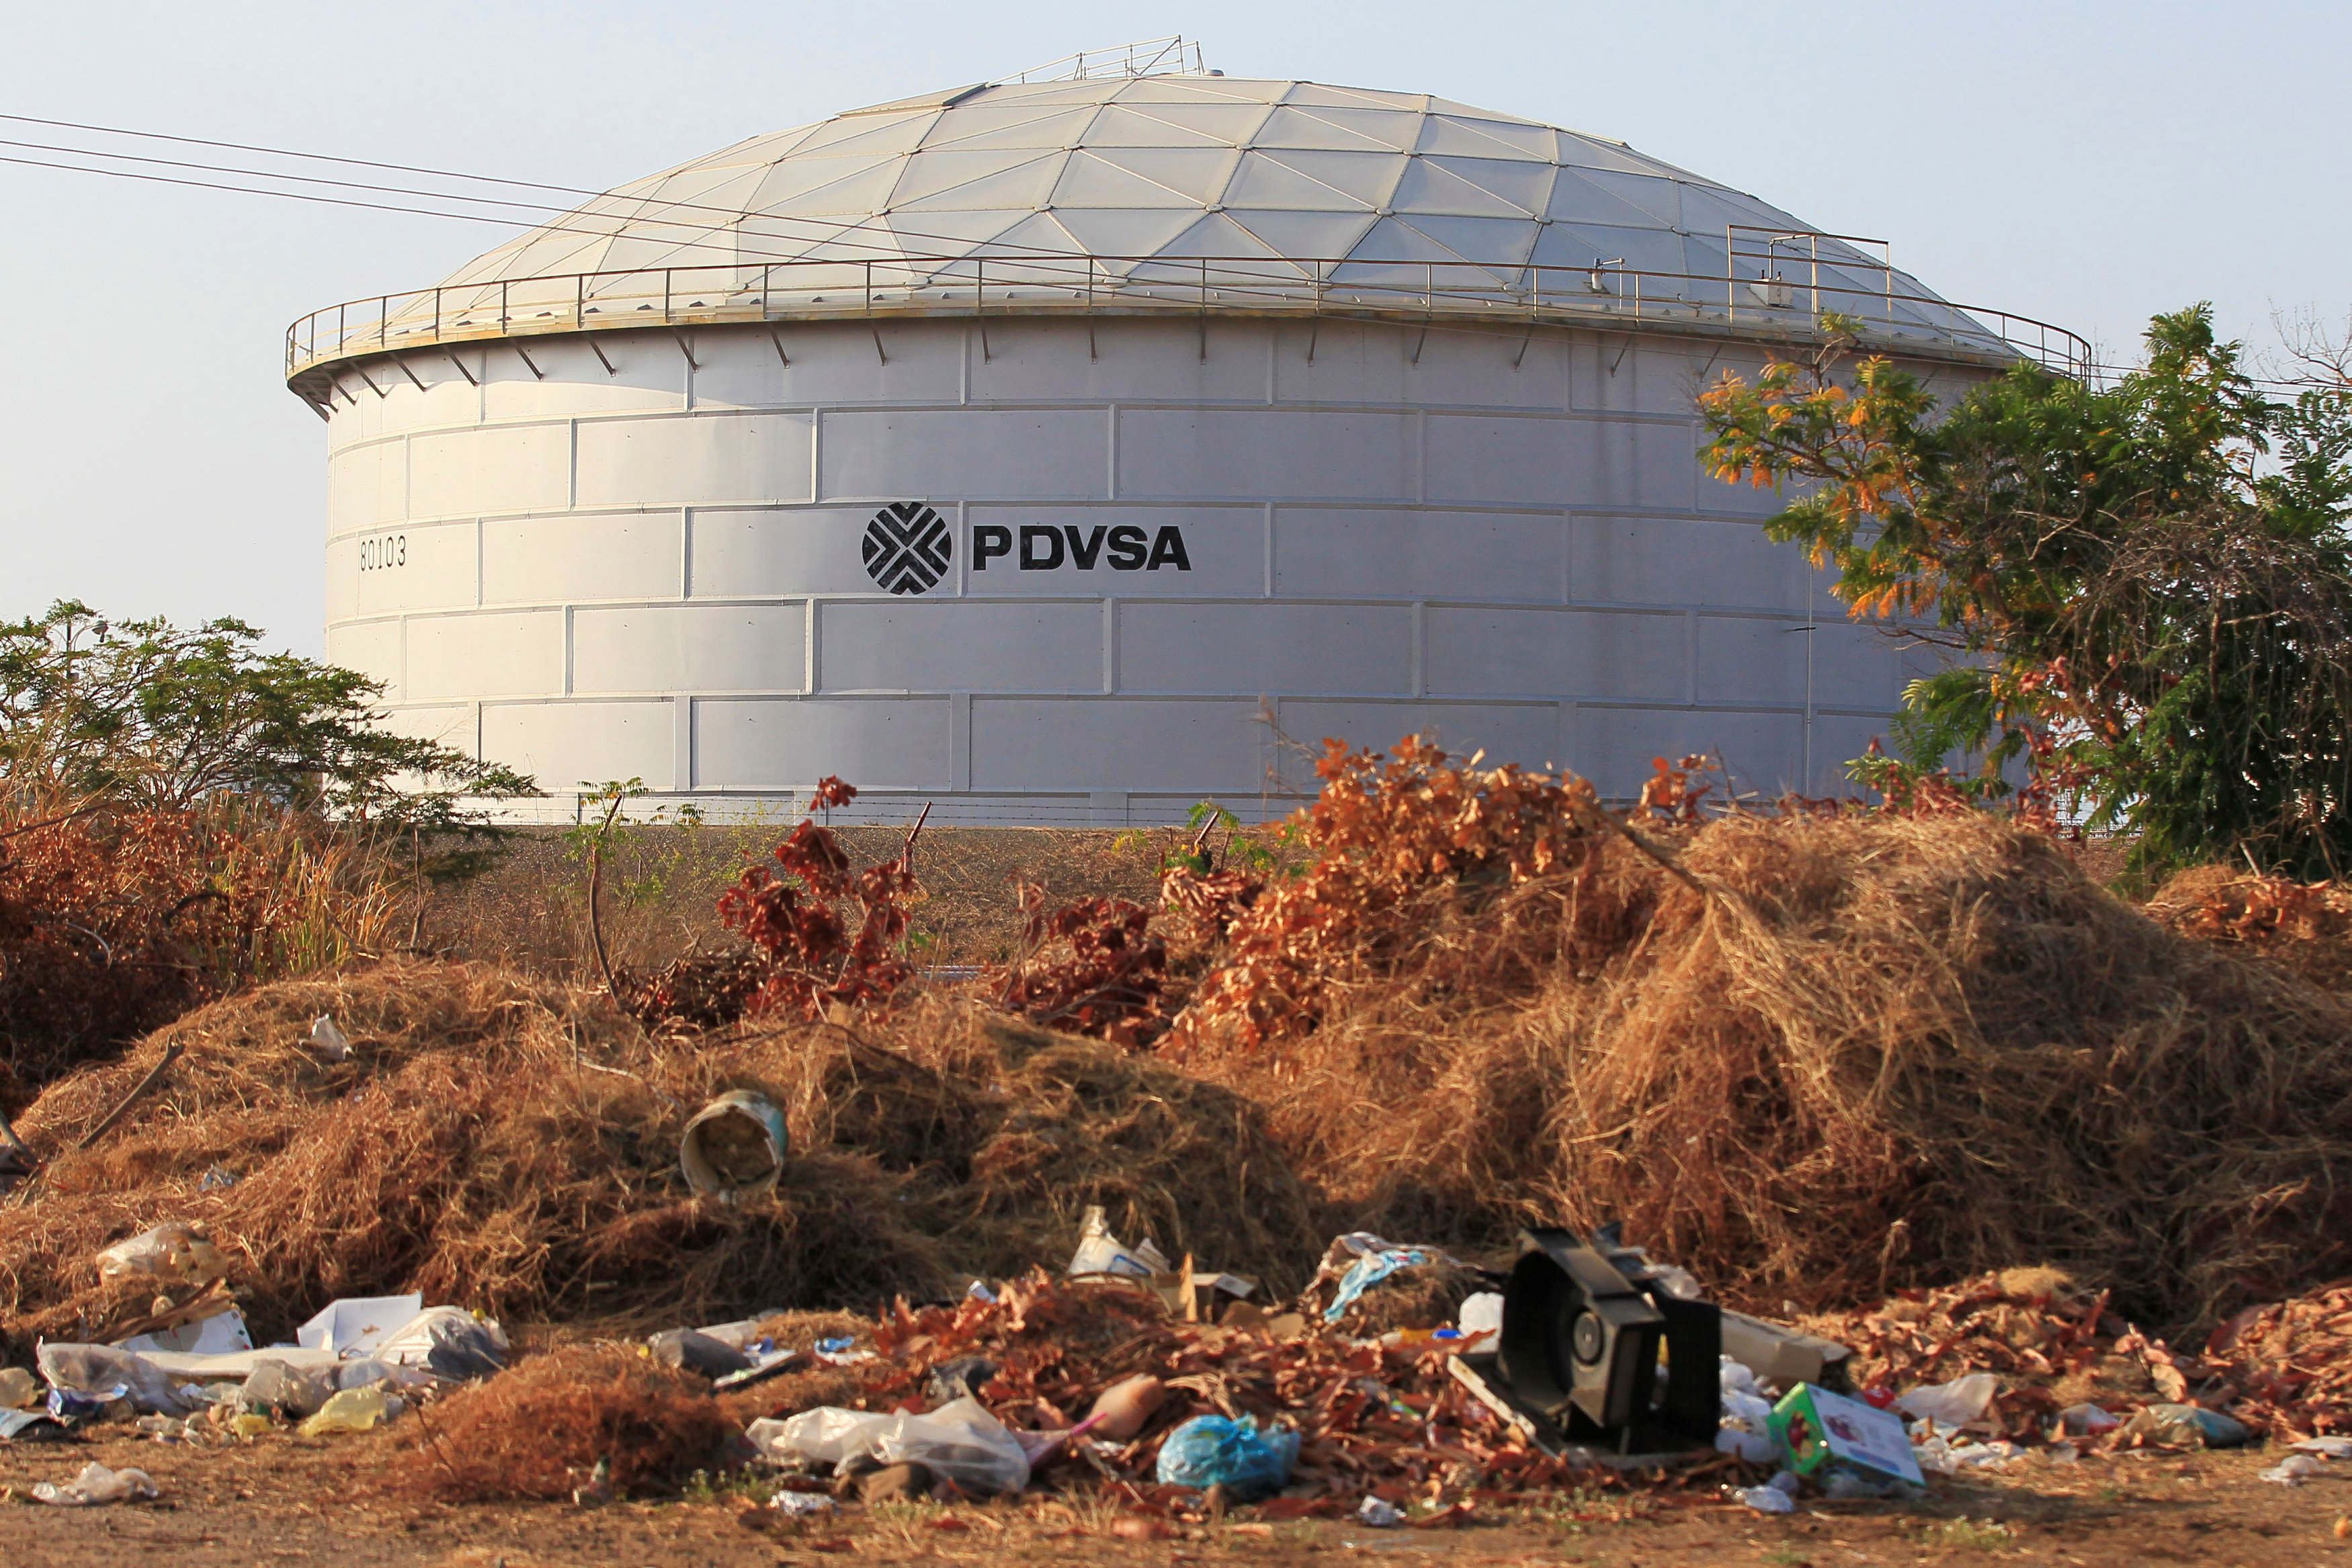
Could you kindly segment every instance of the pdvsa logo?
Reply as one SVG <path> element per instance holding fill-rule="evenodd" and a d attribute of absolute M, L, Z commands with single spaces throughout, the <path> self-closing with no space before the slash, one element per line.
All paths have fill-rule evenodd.
<path fill-rule="evenodd" d="M 935 586 L 944 575 L 951 559 L 951 529 L 932 507 L 920 502 L 904 501 L 885 506 L 869 520 L 863 541 L 863 557 L 866 570 L 877 585 L 897 595 L 921 594 Z"/>
<path fill-rule="evenodd" d="M 971 528 L 971 568 L 974 572 L 988 570 L 990 561 L 1013 556 L 1015 569 L 1024 571 L 1055 570 L 1066 564 L 1088 572 L 1102 563 L 1118 571 L 1173 570 L 1189 572 L 1192 569 L 1181 528 L 1163 524 L 1149 540 L 1143 528 L 1134 525 L 1094 525 L 1089 530 L 1077 525 L 1023 525 L 1017 530 L 1018 552 L 1015 558 L 1015 529 L 1003 525 L 982 524 Z"/>
<path fill-rule="evenodd" d="M 1020 525 L 981 524 L 971 527 L 970 542 L 971 571 L 1129 571 L 1193 570 L 1182 530 L 1178 525 L 1161 525 L 1152 533 L 1137 525 Z M 927 593 L 945 577 L 952 558 L 952 529 L 935 509 L 923 502 L 910 500 L 887 504 L 869 519 L 863 539 L 863 564 L 877 586 L 897 595 Z"/>

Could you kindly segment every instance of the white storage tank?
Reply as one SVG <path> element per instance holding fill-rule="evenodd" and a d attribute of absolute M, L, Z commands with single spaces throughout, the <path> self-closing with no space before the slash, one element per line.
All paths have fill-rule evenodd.
<path fill-rule="evenodd" d="M 1762 536 L 1777 497 L 1718 484 L 1696 464 L 1696 390 L 1810 336 L 1817 307 L 1859 315 L 1871 340 L 1949 390 L 2026 354 L 2063 364 L 2085 355 L 2069 333 L 1937 299 L 1871 243 L 1823 235 L 1780 210 L 1612 142 L 1426 96 L 1186 72 L 966 87 L 760 138 L 621 188 L 478 259 L 436 288 L 330 308 L 290 329 L 289 381 L 329 422 L 328 654 L 385 682 L 392 722 L 529 770 L 553 793 L 620 778 L 719 806 L 799 794 L 826 773 L 858 783 L 876 814 L 1006 822 L 1162 821 L 1213 796 L 1254 817 L 1313 782 L 1301 752 L 1328 736 L 1383 747 L 1413 729 L 1495 758 L 1576 768 L 1624 795 L 1659 756 L 1718 752 L 1748 789 L 1842 792 L 1842 765 L 1881 732 L 1920 655 L 1847 619 L 1799 553 Z"/>

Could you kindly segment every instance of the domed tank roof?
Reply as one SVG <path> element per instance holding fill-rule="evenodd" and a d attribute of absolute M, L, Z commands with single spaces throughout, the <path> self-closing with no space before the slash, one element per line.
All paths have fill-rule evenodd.
<path fill-rule="evenodd" d="M 1729 225 L 1755 231 L 1733 243 L 1742 277 L 1758 277 L 1769 233 L 1812 232 L 1787 212 L 1612 141 L 1427 95 L 1203 74 L 1171 74 L 968 87 L 844 113 L 811 126 L 764 135 L 621 187 L 485 255 L 447 279 L 444 287 L 562 275 L 822 259 L 1081 256 L 1127 262 L 1202 258 L 1317 262 L 1389 273 L 1475 268 L 1505 285 L 1531 267 L 1583 268 L 1609 260 L 1630 271 L 1724 280 Z M 1887 282 L 1881 258 L 1824 240 L 1822 259 L 1864 265 L 1853 282 L 1874 293 Z M 1924 292 L 1898 272 L 1895 295 Z"/>

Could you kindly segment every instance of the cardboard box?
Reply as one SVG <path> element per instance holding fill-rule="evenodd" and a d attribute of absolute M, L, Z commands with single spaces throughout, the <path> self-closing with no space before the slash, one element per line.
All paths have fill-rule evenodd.
<path fill-rule="evenodd" d="M 1786 1457 L 1789 1469 L 1801 1475 L 1813 1475 L 1843 1467 L 1873 1478 L 1892 1479 L 1924 1487 L 1925 1479 L 1900 1416 L 1808 1383 L 1798 1386 L 1780 1400 L 1767 1422 L 1771 1437 Z"/>

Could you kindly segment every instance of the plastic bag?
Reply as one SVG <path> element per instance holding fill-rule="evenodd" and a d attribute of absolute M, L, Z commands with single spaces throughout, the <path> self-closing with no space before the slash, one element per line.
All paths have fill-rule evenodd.
<path fill-rule="evenodd" d="M 246 1380 L 238 1400 L 242 1411 L 281 1414 L 292 1417 L 305 1417 L 320 1410 L 336 1391 L 335 1368 L 299 1368 L 277 1360 L 257 1360 Z"/>
<path fill-rule="evenodd" d="M 36 1401 L 39 1391 L 38 1383 L 32 1374 L 20 1367 L 0 1367 L 0 1408 L 17 1409 L 29 1407 Z"/>
<path fill-rule="evenodd" d="M 228 1260 L 213 1244 L 206 1230 L 200 1224 L 170 1220 L 98 1253 L 99 1270 L 101 1280 L 140 1275 L 184 1283 L 202 1284 L 226 1276 Z"/>
<path fill-rule="evenodd" d="M 39 1347 L 36 1357 L 41 1372 L 53 1389 L 89 1396 L 130 1397 L 140 1413 L 182 1416 L 190 1409 L 170 1376 L 136 1354 L 104 1345 L 47 1343 Z"/>
<path fill-rule="evenodd" d="M 343 1356 L 378 1353 L 392 1333 L 415 1322 L 423 1312 L 422 1296 L 415 1293 L 394 1297 L 337 1299 L 296 1330 L 296 1343 L 301 1347 L 328 1350 Z"/>
<path fill-rule="evenodd" d="M 1023 1448 L 1001 1422 L 973 1398 L 960 1398 L 927 1415 L 890 1415 L 874 1438 L 872 1452 L 886 1465 L 919 1462 L 973 1497 L 1018 1492 L 1027 1485 L 1031 1468 Z"/>
<path fill-rule="evenodd" d="M 833 1407 L 819 1407 L 782 1419 L 767 1418 L 752 1422 L 745 1434 L 764 1458 L 780 1464 L 799 1463 L 837 1466 L 852 1457 L 871 1452 L 874 1438 L 889 1416 Z"/>
<path fill-rule="evenodd" d="M 161 1494 L 146 1472 L 132 1467 L 118 1471 L 93 1461 L 72 1481 L 62 1487 L 45 1482 L 36 1484 L 31 1492 L 37 1501 L 57 1506 L 76 1507 L 121 1501 L 153 1499 Z"/>
<path fill-rule="evenodd" d="M 405 1407 L 404 1401 L 376 1387 L 345 1389 L 333 1395 L 318 1412 L 304 1421 L 299 1430 L 302 1436 L 309 1438 L 337 1432 L 362 1432 L 395 1418 Z"/>
<path fill-rule="evenodd" d="M 1125 1249 L 1108 1228 L 1104 1207 L 1091 1205 L 1083 1213 L 1081 1240 L 1066 1272 L 1075 1276 L 1115 1275 L 1143 1279 L 1170 1269 L 1169 1261 L 1149 1239 L 1134 1249 Z"/>
<path fill-rule="evenodd" d="M 1938 1385 L 1916 1388 L 1904 1394 L 1895 1401 L 1895 1407 L 1908 1417 L 1931 1419 L 1943 1427 L 1958 1428 L 1981 1416 L 1998 1391 L 1998 1379 L 1990 1373 L 1974 1373 Z"/>
<path fill-rule="evenodd" d="M 1234 1420 L 1220 1416 L 1202 1416 L 1183 1423 L 1169 1435 L 1160 1449 L 1157 1472 L 1159 1482 L 1204 1490 L 1220 1484 L 1233 1501 L 1247 1503 L 1273 1495 L 1287 1485 L 1299 1447 L 1299 1433 L 1286 1428 L 1260 1433 L 1253 1416 Z"/>
<path fill-rule="evenodd" d="M 398 1365 L 418 1367 L 451 1381 L 466 1381 L 492 1375 L 505 1367 L 509 1358 L 509 1344 L 499 1324 L 451 1305 L 424 1308 L 381 1338 L 372 1352 L 377 1359 Z"/>
<path fill-rule="evenodd" d="M 1457 1313 L 1456 1325 L 1465 1337 L 1479 1333 L 1498 1333 L 1502 1325 L 1503 1298 L 1499 1292 L 1484 1291 L 1471 1294 L 1464 1301 Z"/>

